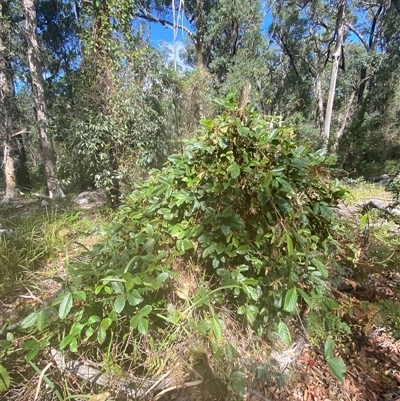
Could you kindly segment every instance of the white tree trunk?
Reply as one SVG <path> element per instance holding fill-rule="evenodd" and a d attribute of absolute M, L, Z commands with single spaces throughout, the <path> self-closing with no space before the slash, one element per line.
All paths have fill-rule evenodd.
<path fill-rule="evenodd" d="M 48 121 L 43 82 L 42 67 L 36 29 L 37 21 L 36 12 L 33 0 L 22 0 L 22 4 L 25 17 L 28 61 L 32 84 L 32 93 L 35 110 L 44 167 L 45 178 L 48 192 L 50 198 L 65 196 L 56 177 L 56 169 L 55 154 L 52 142 L 48 134 Z"/>
<path fill-rule="evenodd" d="M 342 137 L 344 133 L 346 127 L 351 115 L 353 114 L 353 103 L 356 93 L 355 89 L 351 94 L 344 111 L 342 115 L 342 120 L 340 126 L 335 135 L 334 142 L 332 146 L 332 150 L 335 154 L 336 153 L 338 149 L 340 140 Z"/>
<path fill-rule="evenodd" d="M 329 145 L 330 132 L 332 117 L 333 102 L 334 102 L 339 65 L 343 43 L 345 30 L 345 21 L 344 16 L 345 10 L 346 0 L 340 0 L 339 6 L 338 6 L 336 30 L 336 43 L 334 51 L 332 55 L 332 67 L 330 84 L 326 109 L 325 117 L 323 135 L 322 133 L 323 142 L 323 146 L 326 151 Z"/>

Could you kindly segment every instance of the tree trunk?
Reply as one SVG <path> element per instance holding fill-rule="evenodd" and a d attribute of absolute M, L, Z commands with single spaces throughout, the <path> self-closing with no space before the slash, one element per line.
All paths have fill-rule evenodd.
<path fill-rule="evenodd" d="M 356 93 L 355 89 L 351 94 L 350 98 L 347 103 L 344 111 L 342 114 L 342 120 L 339 128 L 335 135 L 334 142 L 332 148 L 333 152 L 336 153 L 339 147 L 339 143 L 343 135 L 348 122 L 353 113 L 353 101 L 355 97 Z"/>
<path fill-rule="evenodd" d="M 0 134 L 3 144 L 3 165 L 5 181 L 5 195 L 4 199 L 7 200 L 15 197 L 17 193 L 16 190 L 16 183 L 14 167 L 14 154 L 13 147 L 11 143 L 11 139 L 13 126 L 12 120 L 13 112 L 12 108 L 15 103 L 13 97 L 14 93 L 13 88 L 11 72 L 11 67 L 9 55 L 10 44 L 9 41 L 9 33 L 5 22 L 7 16 L 3 6 L 3 2 L 0 2 L 0 89 Z"/>
<path fill-rule="evenodd" d="M 37 122 L 42 155 L 44 166 L 45 179 L 49 197 L 51 198 L 58 197 L 65 197 L 60 185 L 56 177 L 56 163 L 55 154 L 52 142 L 48 134 L 48 121 L 42 73 L 42 67 L 36 29 L 37 20 L 36 17 L 36 12 L 33 0 L 22 0 L 22 4 L 25 16 L 26 34 L 27 43 L 28 61 L 32 85 L 32 94 Z"/>
<path fill-rule="evenodd" d="M 319 129 L 319 133 L 322 135 L 323 134 L 324 126 L 324 108 L 323 95 L 322 78 L 321 73 L 317 73 L 316 77 L 315 78 L 315 93 L 317 98 L 318 110 Z"/>
<path fill-rule="evenodd" d="M 8 200 L 17 197 L 16 182 L 14 166 L 15 161 L 14 158 L 14 152 L 12 147 L 7 139 L 3 139 L 3 159 L 5 182 L 5 191 L 4 200 Z"/>
<path fill-rule="evenodd" d="M 25 150 L 25 146 L 23 137 L 22 133 L 17 135 L 15 133 L 12 138 L 12 144 L 14 151 L 14 164 L 16 183 L 19 188 L 26 189 L 31 189 L 31 182 L 28 169 L 27 168 L 27 158 Z"/>
<path fill-rule="evenodd" d="M 326 109 L 325 119 L 324 124 L 324 130 L 322 135 L 323 143 L 323 147 L 326 151 L 328 149 L 330 134 L 330 129 L 332 118 L 333 100 L 334 102 L 339 65 L 341 55 L 345 30 L 345 25 L 344 14 L 345 10 L 346 0 L 340 0 L 337 16 L 336 33 L 337 37 L 334 51 L 332 55 L 332 65 L 331 78 Z"/>

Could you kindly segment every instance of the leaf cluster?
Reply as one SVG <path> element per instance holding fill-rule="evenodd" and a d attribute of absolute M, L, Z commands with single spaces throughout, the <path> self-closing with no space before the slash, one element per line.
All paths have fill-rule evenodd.
<path fill-rule="evenodd" d="M 80 342 L 105 344 L 112 341 L 113 331 L 144 334 L 178 330 L 188 336 L 192 333 L 211 340 L 212 350 L 219 359 L 225 354 L 223 341 L 227 323 L 224 319 L 224 310 L 234 311 L 240 324 L 262 336 L 271 323 L 278 323 L 278 334 L 290 340 L 290 334 L 284 321 L 298 311 L 298 305 L 304 302 L 313 305 L 310 293 L 321 291 L 329 270 L 334 265 L 331 257 L 338 246 L 333 235 L 337 224 L 332 209 L 346 191 L 329 180 L 327 166 L 331 160 L 321 152 L 311 153 L 308 147 L 295 145 L 291 127 L 274 127 L 253 108 L 239 109 L 233 93 L 224 100 L 217 101 L 226 110 L 215 119 L 202 121 L 203 130 L 197 140 L 189 141 L 183 153 L 169 156 L 169 161 L 161 171 L 157 170 L 128 197 L 102 242 L 95 247 L 88 260 L 71 268 L 71 279 L 66 288 L 51 305 L 63 322 L 64 333 L 60 347 L 77 351 Z M 180 295 L 176 291 L 184 272 L 182 266 L 196 277 L 197 286 Z M 25 328 L 35 325 L 45 326 L 42 321 L 43 316 L 35 312 L 22 323 Z"/>

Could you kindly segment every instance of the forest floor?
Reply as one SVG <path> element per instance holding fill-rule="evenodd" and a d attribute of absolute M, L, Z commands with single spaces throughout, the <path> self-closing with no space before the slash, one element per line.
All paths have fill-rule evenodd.
<path fill-rule="evenodd" d="M 346 364 L 347 370 L 343 384 L 333 376 L 326 362 L 323 350 L 307 339 L 296 356 L 281 370 L 279 384 L 270 378 L 248 376 L 250 389 L 244 399 L 252 401 L 281 400 L 326 401 L 400 401 L 400 245 L 399 226 L 380 213 L 371 211 L 369 220 L 361 231 L 361 206 L 374 198 L 390 203 L 390 195 L 382 189 L 364 184 L 357 184 L 349 189 L 355 196 L 340 208 L 339 213 L 349 226 L 358 242 L 358 262 L 332 293 L 337 303 L 336 313 L 350 327 L 349 331 L 335 338 L 335 352 Z M 17 202 L 13 205 L 2 206 L 0 210 L 0 229 L 5 230 L 0 237 L 0 258 L 2 263 L 14 262 L 21 270 L 13 282 L 5 276 L 0 286 L 0 331 L 19 321 L 28 313 L 53 297 L 62 286 L 61 279 L 68 274 L 68 261 L 78 258 L 83 251 L 92 247 L 100 236 L 99 226 L 109 219 L 110 212 L 99 212 L 104 203 L 100 194 L 92 199 L 80 201 L 84 196 L 76 198 L 54 208 L 46 202 L 34 200 Z M 11 362 L 0 334 L 0 363 L 7 366 L 11 379 L 11 386 L 7 393 L 0 394 L 0 400 L 61 400 L 47 384 L 40 385 L 46 389 L 36 393 L 44 375 L 43 370 L 51 359 L 38 362 L 36 374 L 25 362 L 22 353 L 16 353 Z M 7 235 L 20 226 L 22 220 L 28 220 L 24 228 L 25 232 L 30 233 L 31 243 L 26 243 L 24 258 L 10 262 L 15 252 L 7 242 Z M 197 391 L 196 395 L 179 396 L 177 392 L 168 392 L 161 400 L 193 400 L 229 399 L 223 396 L 213 396 L 207 391 Z M 51 222 L 37 233 L 32 225 L 38 220 L 29 220 L 32 216 L 44 215 Z M 77 383 L 78 379 L 68 374 L 63 377 L 61 386 L 71 385 L 83 391 L 84 387 Z M 51 245 L 57 252 L 39 254 L 38 249 Z M 90 401 L 106 401 L 108 393 L 103 393 Z M 63 399 L 86 399 L 91 396 L 72 395 Z M 16 349 L 20 340 L 15 336 L 13 340 Z M 32 262 L 35 268 L 27 267 Z"/>

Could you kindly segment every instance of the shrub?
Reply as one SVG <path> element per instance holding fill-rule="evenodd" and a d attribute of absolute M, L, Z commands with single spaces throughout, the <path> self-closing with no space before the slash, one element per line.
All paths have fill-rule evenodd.
<path fill-rule="evenodd" d="M 188 142 L 183 153 L 170 156 L 167 164 L 161 171 L 157 170 L 129 196 L 103 242 L 95 247 L 88 263 L 75 266 L 68 286 L 52 305 L 58 307 L 58 316 L 71 324 L 69 334 L 62 339 L 61 348 L 68 346 L 76 351 L 79 339 L 96 340 L 101 344 L 110 340 L 109 334 L 115 329 L 143 333 L 179 323 L 185 333 L 192 331 L 221 340 L 224 326 L 223 310 L 236 310 L 239 321 L 262 336 L 271 323 L 276 324 L 283 340 L 288 340 L 290 336 L 284 321 L 296 311 L 298 299 L 312 304 L 310 294 L 322 291 L 338 245 L 334 239 L 336 224 L 333 208 L 346 191 L 329 180 L 327 166 L 331 160 L 321 152 L 311 153 L 308 147 L 295 145 L 290 127 L 270 128 L 270 122 L 263 119 L 253 107 L 239 110 L 232 94 L 218 103 L 225 108 L 225 112 L 213 120 L 202 120 L 203 132 L 197 141 Z M 178 295 L 180 275 L 196 275 L 194 287 Z M 28 316 L 25 326 L 34 324 L 36 319 Z M 179 304 L 183 299 L 186 307 L 179 309 Z"/>

